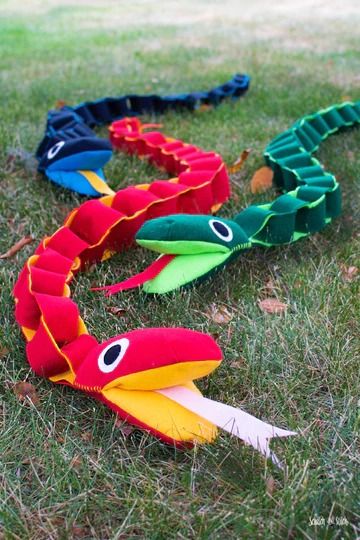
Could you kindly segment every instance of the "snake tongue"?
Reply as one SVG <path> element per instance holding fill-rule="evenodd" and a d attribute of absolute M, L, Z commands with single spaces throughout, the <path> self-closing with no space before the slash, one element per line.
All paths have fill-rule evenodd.
<path fill-rule="evenodd" d="M 163 294 L 171 291 L 207 276 L 212 272 L 217 270 L 226 264 L 232 255 L 231 252 L 223 253 L 224 252 L 212 253 L 207 253 L 188 255 L 178 255 L 171 260 L 154 278 L 145 282 L 143 287 L 145 292 L 155 294 Z"/>
<path fill-rule="evenodd" d="M 90 290 L 102 290 L 106 291 L 106 297 L 125 290 L 135 288 L 142 285 L 145 292 L 155 294 L 163 294 L 171 291 L 205 277 L 210 273 L 217 270 L 226 264 L 233 253 L 229 251 L 225 253 L 221 252 L 215 253 L 205 253 L 189 255 L 174 255 L 166 254 L 161 256 L 142 272 L 122 282 L 103 287 L 93 288 Z"/>
<path fill-rule="evenodd" d="M 128 279 L 117 283 L 112 285 L 106 286 L 101 287 L 91 288 L 92 291 L 96 291 L 101 290 L 106 291 L 106 296 L 110 296 L 115 294 L 124 290 L 132 289 L 142 285 L 152 280 L 174 259 L 175 255 L 163 255 L 155 261 L 147 268 L 143 271 Z"/>

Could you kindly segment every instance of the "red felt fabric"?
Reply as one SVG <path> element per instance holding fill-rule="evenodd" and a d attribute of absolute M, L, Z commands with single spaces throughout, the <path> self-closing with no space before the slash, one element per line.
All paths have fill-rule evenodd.
<path fill-rule="evenodd" d="M 56 346 L 48 333 L 43 323 L 40 321 L 38 329 L 31 341 L 29 341 L 26 347 L 27 357 L 30 364 L 35 373 L 40 376 L 47 377 L 53 376 L 68 370 L 69 368 L 67 361 Z"/>
<path fill-rule="evenodd" d="M 143 210 L 147 207 L 152 203 L 158 199 L 158 197 L 149 191 L 136 188 L 131 186 L 117 192 L 113 200 L 112 204 L 112 208 L 130 217 L 130 216 L 139 211 Z"/>
<path fill-rule="evenodd" d="M 100 200 L 96 199 L 84 203 L 80 206 L 70 225 L 72 231 L 86 242 L 91 245 L 98 243 L 102 237 L 106 234 L 110 227 L 116 223 L 122 216 L 115 209 L 105 205 Z M 97 219 L 93 219 L 95 215 Z"/>
<path fill-rule="evenodd" d="M 18 300 L 15 306 L 15 318 L 19 325 L 34 330 L 36 330 L 39 324 L 41 313 L 37 303 L 34 297 L 28 288 L 27 288 L 20 292 L 18 297 L 16 294 L 17 301 Z"/>
<path fill-rule="evenodd" d="M 47 247 L 48 247 L 56 251 L 66 257 L 73 260 L 78 256 L 89 246 L 89 243 L 85 241 L 80 238 L 66 226 L 63 226 L 54 233 L 47 242 Z"/>
<path fill-rule="evenodd" d="M 214 204 L 223 202 L 229 197 L 229 181 L 225 167 L 220 157 L 212 152 L 205 152 L 197 147 L 178 140 L 170 140 L 158 131 L 143 134 L 143 129 L 150 126 L 142 125 L 138 118 L 125 118 L 113 124 L 110 129 L 110 138 L 114 146 L 128 152 L 147 156 L 151 161 L 172 174 L 179 176 L 177 184 L 156 179 L 146 190 L 129 187 L 118 192 L 110 201 L 110 205 L 106 205 L 100 200 L 87 201 L 71 212 L 65 222 L 51 237 L 46 237 L 35 250 L 38 257 L 25 266 L 14 289 L 16 300 L 16 318 L 20 325 L 36 332 L 26 346 L 29 363 L 38 375 L 49 377 L 67 371 L 70 363 L 76 375 L 78 383 L 92 388 L 101 386 L 118 377 L 183 361 L 221 360 L 221 351 L 209 336 L 183 329 L 149 329 L 135 330 L 124 335 L 130 340 L 130 344 L 115 373 L 105 374 L 100 371 L 97 362 L 98 356 L 105 346 L 123 336 L 118 336 L 99 345 L 95 338 L 86 334 L 79 335 L 81 323 L 77 306 L 72 300 L 66 297 L 67 284 L 75 272 L 74 263 L 80 261 L 82 269 L 90 262 L 101 260 L 106 250 L 122 250 L 132 242 L 136 233 L 146 219 L 179 212 L 208 213 Z M 162 257 L 141 274 L 122 284 L 113 286 L 112 291 L 117 287 L 124 288 L 154 277 L 174 256 L 167 255 Z M 113 404 L 108 402 L 95 390 L 89 394 L 105 402 L 124 418 L 128 418 L 131 422 L 150 431 L 163 440 L 183 446 L 183 444 L 149 428 L 139 419 L 132 418 Z M 63 380 L 63 384 L 71 384 Z"/>
<path fill-rule="evenodd" d="M 68 274 L 73 264 L 73 260 L 63 256 L 51 248 L 46 248 L 43 252 L 38 258 L 34 265 L 38 268 L 61 274 Z"/>
<path fill-rule="evenodd" d="M 77 372 L 76 383 L 83 386 L 92 386 L 103 387 L 115 379 L 130 374 L 174 364 L 185 361 L 222 360 L 221 350 L 210 336 L 199 332 L 182 328 L 148 328 L 135 330 L 112 338 L 92 349 Z M 128 339 L 130 344 L 123 358 L 117 367 L 110 373 L 103 373 L 98 367 L 98 358 L 103 349 L 112 343 L 124 337 Z"/>
<path fill-rule="evenodd" d="M 130 278 L 121 282 L 107 286 L 99 287 L 92 288 L 91 290 L 96 291 L 102 290 L 106 291 L 106 296 L 110 296 L 124 290 L 131 289 L 137 287 L 154 278 L 165 268 L 174 257 L 174 255 L 164 255 L 155 261 L 147 268 L 145 270 Z"/>
<path fill-rule="evenodd" d="M 30 266 L 30 270 L 31 288 L 33 292 L 37 292 L 60 297 L 64 295 L 64 288 L 67 278 L 66 274 L 59 274 L 54 272 L 50 272 L 34 266 Z"/>
<path fill-rule="evenodd" d="M 68 343 L 61 348 L 61 351 L 68 357 L 73 368 L 75 372 L 77 371 L 85 358 L 94 347 L 98 346 L 97 340 L 92 336 L 88 334 L 82 334 L 69 343 Z"/>
<path fill-rule="evenodd" d="M 79 311 L 77 305 L 70 298 L 53 296 L 46 294 L 35 293 L 35 298 L 41 311 L 44 320 L 52 336 L 58 344 L 72 341 L 78 336 L 78 325 Z"/>

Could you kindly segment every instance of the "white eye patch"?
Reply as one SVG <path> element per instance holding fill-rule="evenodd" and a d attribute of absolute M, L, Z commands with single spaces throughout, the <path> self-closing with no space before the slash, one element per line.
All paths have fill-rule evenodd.
<path fill-rule="evenodd" d="M 65 141 L 60 141 L 58 142 L 50 148 L 47 154 L 47 157 L 49 160 L 54 158 L 64 145 L 65 143 Z"/>
<path fill-rule="evenodd" d="M 233 232 L 231 228 L 220 220 L 212 219 L 209 221 L 209 225 L 212 230 L 215 234 L 217 236 L 222 240 L 226 242 L 230 242 L 233 238 Z"/>
<path fill-rule="evenodd" d="M 121 339 L 114 341 L 105 348 L 101 353 L 98 358 L 98 366 L 100 370 L 104 373 L 109 373 L 113 371 L 119 364 L 123 358 L 128 348 L 130 343 L 127 338 L 121 338 Z"/>

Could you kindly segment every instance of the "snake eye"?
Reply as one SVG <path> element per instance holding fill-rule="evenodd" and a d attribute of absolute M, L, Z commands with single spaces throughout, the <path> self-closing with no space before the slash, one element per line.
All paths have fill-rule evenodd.
<path fill-rule="evenodd" d="M 233 239 L 233 232 L 231 228 L 229 226 L 222 222 L 218 220 L 213 219 L 209 221 L 209 224 L 212 230 L 220 239 L 224 241 L 229 242 Z"/>
<path fill-rule="evenodd" d="M 127 338 L 123 338 L 113 342 L 104 349 L 101 353 L 98 358 L 98 366 L 100 370 L 104 373 L 110 373 L 117 367 L 124 356 L 128 347 L 130 342 Z"/>
<path fill-rule="evenodd" d="M 58 142 L 50 148 L 47 154 L 47 157 L 49 160 L 54 158 L 64 145 L 65 143 L 65 141 L 60 141 Z"/>

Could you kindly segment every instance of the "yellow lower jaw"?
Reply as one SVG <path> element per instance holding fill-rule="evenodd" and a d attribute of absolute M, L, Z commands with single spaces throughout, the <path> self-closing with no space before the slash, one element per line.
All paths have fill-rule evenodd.
<path fill-rule="evenodd" d="M 188 382 L 202 377 L 207 375 L 220 365 L 220 360 L 205 360 L 203 361 L 179 362 L 179 363 L 147 370 L 120 377 L 103 387 L 104 392 L 114 387 L 125 390 L 159 390 L 165 388 L 184 384 Z"/>
<path fill-rule="evenodd" d="M 156 431 L 175 441 L 185 443 L 198 443 L 202 444 L 213 441 L 217 435 L 217 430 L 216 426 L 208 421 L 161 394 L 155 391 L 131 390 L 123 390 L 119 388 L 112 388 L 101 393 L 105 399 L 132 417 L 138 419 L 144 426 Z M 187 382 L 184 386 L 196 393 L 200 393 L 193 382 Z"/>

